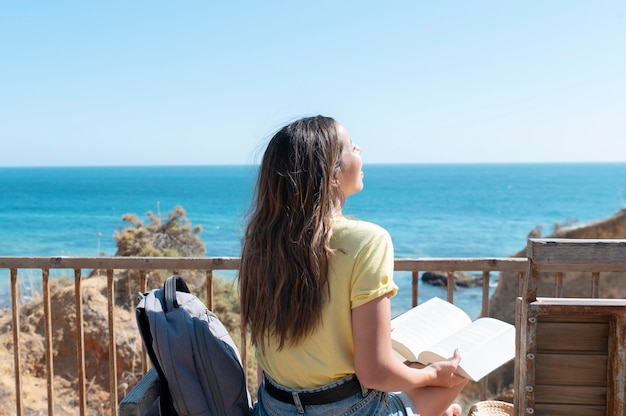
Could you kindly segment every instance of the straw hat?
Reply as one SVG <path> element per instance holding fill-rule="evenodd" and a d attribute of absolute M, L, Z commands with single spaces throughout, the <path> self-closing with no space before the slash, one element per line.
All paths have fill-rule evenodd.
<path fill-rule="evenodd" d="M 472 405 L 469 411 L 468 416 L 513 416 L 513 404 L 507 402 L 495 400 L 488 400 L 484 401 L 478 402 Z"/>

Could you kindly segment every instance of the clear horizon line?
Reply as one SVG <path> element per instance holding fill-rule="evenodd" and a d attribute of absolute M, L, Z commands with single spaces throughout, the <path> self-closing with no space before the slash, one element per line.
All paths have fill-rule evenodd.
<path fill-rule="evenodd" d="M 431 165 L 534 165 L 565 165 L 584 164 L 588 165 L 595 164 L 626 164 L 626 161 L 526 161 L 504 162 L 396 162 L 370 162 L 364 161 L 362 165 L 367 166 L 377 165 L 380 166 L 402 166 Z M 138 164 L 130 165 L 122 164 L 118 165 L 110 164 L 86 165 L 20 165 L 0 166 L 0 169 L 42 168 L 139 168 L 143 167 L 147 168 L 152 167 L 156 168 L 171 167 L 254 167 L 259 166 L 259 163 L 218 163 L 212 164 Z"/>

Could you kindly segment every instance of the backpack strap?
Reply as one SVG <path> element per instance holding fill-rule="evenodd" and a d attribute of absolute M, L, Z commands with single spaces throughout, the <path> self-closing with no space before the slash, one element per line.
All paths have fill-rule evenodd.
<path fill-rule="evenodd" d="M 152 346 L 152 340 L 153 340 L 147 315 L 145 309 L 142 307 L 136 309 L 136 317 L 140 333 L 144 341 L 144 345 L 151 362 L 157 373 L 159 378 L 160 392 L 158 402 L 159 416 L 178 416 L 177 412 L 175 411 L 169 390 L 168 383 L 162 368 L 159 363 L 158 359 Z M 145 294 L 137 293 L 138 299 L 142 299 Z"/>
<path fill-rule="evenodd" d="M 190 293 L 190 291 L 187 285 L 182 278 L 178 275 L 173 275 L 166 279 L 164 283 L 164 295 L 165 303 L 164 307 L 166 312 L 175 309 L 179 307 L 177 300 L 176 292 L 179 291 L 183 292 Z"/>

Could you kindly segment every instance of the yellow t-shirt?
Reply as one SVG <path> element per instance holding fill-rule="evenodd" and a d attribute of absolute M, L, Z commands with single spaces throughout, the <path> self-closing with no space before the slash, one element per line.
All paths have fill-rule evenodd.
<path fill-rule="evenodd" d="M 354 347 L 352 335 L 351 310 L 383 295 L 395 295 L 398 289 L 393 280 L 394 255 L 392 241 L 387 231 L 377 225 L 367 222 L 339 217 L 334 220 L 331 247 L 337 250 L 329 259 L 328 279 L 330 287 L 330 300 L 324 307 L 322 323 L 316 331 L 296 346 L 285 345 L 280 352 L 276 348 L 278 343 L 272 339 L 263 351 L 259 347 L 256 353 L 259 364 L 275 381 L 289 388 L 313 388 L 327 384 L 354 373 Z"/>

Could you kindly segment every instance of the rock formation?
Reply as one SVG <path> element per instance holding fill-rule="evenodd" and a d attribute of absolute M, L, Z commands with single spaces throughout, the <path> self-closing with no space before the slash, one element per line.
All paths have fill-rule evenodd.
<path fill-rule="evenodd" d="M 477 287 L 482 284 L 482 275 L 477 277 L 470 274 L 464 271 L 456 271 L 452 274 L 455 288 L 464 288 Z M 447 287 L 448 281 L 447 276 L 447 272 L 443 271 L 434 271 L 430 272 L 424 272 L 421 278 L 422 282 L 429 285 Z"/>

